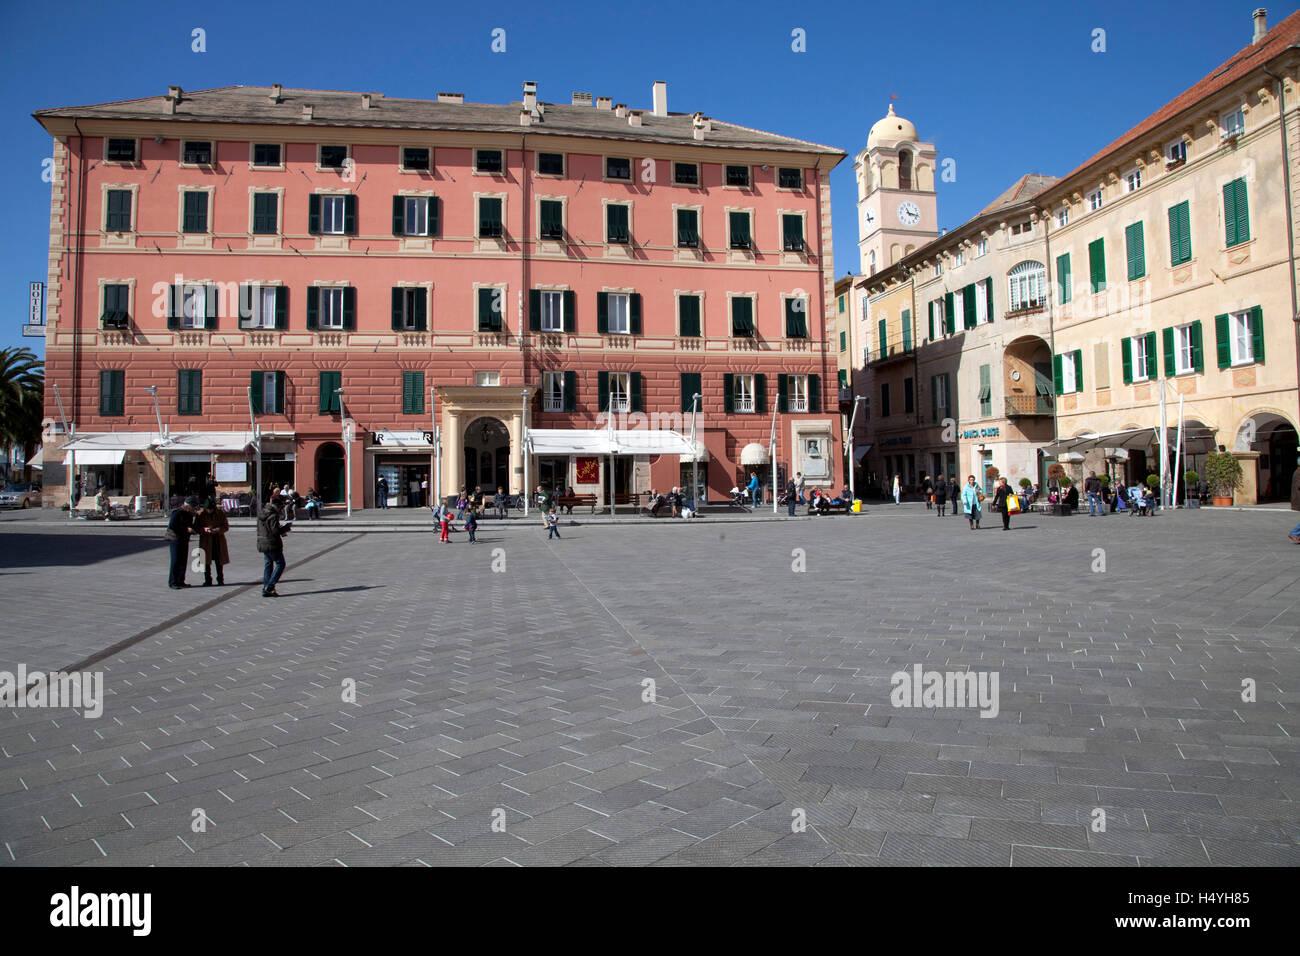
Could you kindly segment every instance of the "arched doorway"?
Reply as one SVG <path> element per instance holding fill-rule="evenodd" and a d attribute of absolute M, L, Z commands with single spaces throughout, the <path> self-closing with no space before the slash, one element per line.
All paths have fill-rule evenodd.
<path fill-rule="evenodd" d="M 464 438 L 464 486 L 472 492 L 475 487 L 481 487 L 489 497 L 499 487 L 509 489 L 510 438 L 508 428 L 496 417 L 483 416 L 472 420 L 466 427 Z"/>
<path fill-rule="evenodd" d="M 342 446 L 334 442 L 327 442 L 318 448 L 315 472 L 316 476 L 315 489 L 325 503 L 337 504 L 343 502 L 345 491 L 345 455 Z"/>
<path fill-rule="evenodd" d="M 1251 450 L 1259 453 L 1257 479 L 1257 500 L 1261 502 L 1289 500 L 1291 483 L 1297 464 L 1298 447 L 1297 430 L 1291 422 L 1277 412 L 1259 411 L 1247 418 L 1239 430 L 1235 447 L 1239 450 Z"/>

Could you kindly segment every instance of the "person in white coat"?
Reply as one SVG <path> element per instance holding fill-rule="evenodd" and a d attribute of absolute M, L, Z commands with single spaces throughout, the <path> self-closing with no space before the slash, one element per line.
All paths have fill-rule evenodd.
<path fill-rule="evenodd" d="M 901 499 L 900 476 L 896 474 L 893 479 L 892 492 L 894 500 L 896 505 L 900 504 Z"/>
<path fill-rule="evenodd" d="M 979 529 L 981 516 L 980 491 L 976 484 L 974 475 L 969 475 L 967 484 L 962 489 L 961 496 L 962 508 L 968 519 L 971 530 Z"/>

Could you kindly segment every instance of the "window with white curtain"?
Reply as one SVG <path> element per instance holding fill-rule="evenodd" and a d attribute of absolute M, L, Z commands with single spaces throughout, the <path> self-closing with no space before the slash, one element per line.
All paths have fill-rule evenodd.
<path fill-rule="evenodd" d="M 1042 263 L 1034 261 L 1026 261 L 1015 266 L 1008 274 L 1008 284 L 1010 311 L 1016 311 L 1044 305 L 1046 298 L 1046 270 Z"/>

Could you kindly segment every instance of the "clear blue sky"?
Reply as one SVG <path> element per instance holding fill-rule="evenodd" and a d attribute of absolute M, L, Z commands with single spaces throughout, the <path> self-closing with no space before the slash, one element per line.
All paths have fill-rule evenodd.
<path fill-rule="evenodd" d="M 29 114 L 38 109 L 158 95 L 171 83 L 191 90 L 241 84 L 380 91 L 392 96 L 431 97 L 439 90 L 463 91 L 470 101 L 502 103 L 520 99 L 523 80 L 537 80 L 541 99 L 563 103 L 578 89 L 648 109 L 652 81 L 667 80 L 670 111 L 698 111 L 728 121 L 837 146 L 850 155 L 832 175 L 836 275 L 858 268 L 852 157 L 896 93 L 896 110 L 957 164 L 957 180 L 939 185 L 940 224 L 951 228 L 967 219 L 1025 172 L 1062 174 L 1182 91 L 1250 41 L 1255 0 L 1051 3 L 996 2 L 866 3 L 551 3 L 446 4 L 424 1 L 213 3 L 66 2 L 55 5 L 0 0 L 0 142 L 0 200 L 7 226 L 0 234 L 0 347 L 27 343 L 43 353 L 43 340 L 21 338 L 30 281 L 46 279 L 49 186 L 41 180 L 41 160 L 50 155 L 50 139 Z M 1297 9 L 1290 3 L 1269 5 L 1270 26 Z M 191 30 L 206 30 L 206 53 L 191 52 Z M 506 30 L 506 53 L 491 52 L 492 30 Z M 807 52 L 793 53 L 791 32 L 806 30 Z M 1106 30 L 1106 53 L 1091 52 L 1095 28 Z"/>

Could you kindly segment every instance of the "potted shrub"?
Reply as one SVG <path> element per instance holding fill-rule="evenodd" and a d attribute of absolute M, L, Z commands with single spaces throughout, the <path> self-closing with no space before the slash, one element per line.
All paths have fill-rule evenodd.
<path fill-rule="evenodd" d="M 1028 477 L 1023 477 L 1018 480 L 1018 485 L 1021 489 L 1022 493 L 1026 493 L 1032 488 L 1032 482 Z"/>
<path fill-rule="evenodd" d="M 1194 470 L 1188 470 L 1184 476 L 1185 483 L 1184 496 L 1185 503 L 1188 508 L 1199 508 L 1200 504 L 1198 490 L 1200 478 L 1199 474 Z"/>
<path fill-rule="evenodd" d="M 1224 507 L 1231 506 L 1233 502 L 1233 493 L 1242 487 L 1244 480 L 1244 475 L 1239 461 L 1230 452 L 1214 452 L 1207 456 L 1205 466 L 1206 470 L 1205 479 L 1209 487 L 1214 506 Z"/>
<path fill-rule="evenodd" d="M 1000 475 L 999 469 L 993 465 L 989 465 L 985 470 L 985 480 L 991 483 L 996 483 Z"/>

